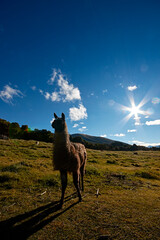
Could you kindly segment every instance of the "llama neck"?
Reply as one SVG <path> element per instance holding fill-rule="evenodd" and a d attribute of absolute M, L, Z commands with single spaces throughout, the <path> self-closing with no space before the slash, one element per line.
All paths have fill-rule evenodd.
<path fill-rule="evenodd" d="M 65 148 L 69 146 L 70 142 L 68 131 L 66 126 L 65 129 L 63 132 L 55 132 L 55 146 L 59 148 L 59 147 L 61 148 L 65 147 Z"/>

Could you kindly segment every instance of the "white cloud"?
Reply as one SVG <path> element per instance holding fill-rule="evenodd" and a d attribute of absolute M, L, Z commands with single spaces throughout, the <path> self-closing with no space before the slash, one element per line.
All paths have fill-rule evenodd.
<path fill-rule="evenodd" d="M 61 73 L 61 70 L 59 70 L 53 69 L 53 72 L 51 77 L 49 81 L 48 82 L 49 85 L 53 85 L 54 81 L 58 86 L 58 91 L 50 93 L 51 98 L 49 98 L 53 101 L 59 101 L 68 102 L 76 100 L 81 100 L 80 91 L 77 87 L 74 87 L 74 85 L 69 83 L 67 77 Z"/>
<path fill-rule="evenodd" d="M 72 122 L 73 121 L 77 121 L 83 119 L 87 119 L 88 115 L 87 114 L 87 109 L 82 105 L 84 104 L 79 104 L 79 108 L 75 107 L 70 108 L 69 111 L 69 116 Z"/>
<path fill-rule="evenodd" d="M 39 91 L 43 96 L 43 90 L 39 89 Z"/>
<path fill-rule="evenodd" d="M 105 133 L 104 135 L 100 135 L 100 137 L 106 138 L 107 136 Z"/>
<path fill-rule="evenodd" d="M 52 92 L 51 94 L 47 92 L 44 93 L 40 88 L 39 92 L 44 96 L 46 100 L 51 100 L 52 102 L 57 101 L 57 102 L 61 100 L 59 94 L 56 92 Z"/>
<path fill-rule="evenodd" d="M 160 146 L 160 143 L 148 143 L 141 141 L 135 140 L 131 142 L 137 145 L 148 147 L 149 146 Z"/>
<path fill-rule="evenodd" d="M 44 97 L 48 100 L 50 97 L 50 95 L 47 91 L 44 95 Z"/>
<path fill-rule="evenodd" d="M 88 127 L 84 126 L 78 129 L 80 132 L 83 132 L 87 130 L 87 128 Z"/>
<path fill-rule="evenodd" d="M 109 90 L 105 89 L 101 92 L 103 92 L 103 94 L 107 93 L 108 91 Z"/>
<path fill-rule="evenodd" d="M 160 98 L 156 97 L 152 99 L 152 103 L 155 104 L 159 104 L 160 102 Z"/>
<path fill-rule="evenodd" d="M 74 128 L 78 127 L 80 125 L 78 124 L 74 124 L 73 127 Z"/>
<path fill-rule="evenodd" d="M 53 69 L 53 72 L 50 79 L 48 80 L 48 84 L 51 85 L 53 85 L 53 83 L 55 80 L 57 76 L 59 71 L 58 71 L 55 69 Z"/>
<path fill-rule="evenodd" d="M 114 136 L 119 137 L 124 137 L 126 135 L 122 133 L 118 134 L 114 134 Z"/>
<path fill-rule="evenodd" d="M 60 87 L 60 91 L 59 93 L 64 96 L 63 100 L 64 102 L 66 101 L 81 100 L 80 92 L 79 89 L 74 87 L 73 84 L 69 84 L 67 80 L 65 80 L 63 75 L 61 74 L 59 74 L 58 85 Z"/>
<path fill-rule="evenodd" d="M 52 92 L 51 96 L 50 97 L 52 102 L 56 101 L 60 101 L 60 97 L 58 93 L 56 92 Z"/>
<path fill-rule="evenodd" d="M 150 125 L 160 125 L 160 119 L 152 121 L 146 121 L 146 123 L 145 124 L 149 126 Z"/>
<path fill-rule="evenodd" d="M 34 92 L 36 90 L 36 86 L 31 86 L 31 88 Z"/>
<path fill-rule="evenodd" d="M 136 117 L 135 115 L 134 120 L 138 120 L 137 121 L 141 119 L 141 117 L 137 116 Z"/>
<path fill-rule="evenodd" d="M 135 129 L 131 129 L 129 130 L 128 128 L 127 132 L 137 132 L 137 130 Z"/>
<path fill-rule="evenodd" d="M 6 85 L 5 87 L 4 85 L 4 90 L 0 91 L 0 97 L 4 102 L 8 103 L 12 103 L 13 98 L 14 96 L 18 97 L 22 97 L 24 96 L 20 90 L 16 89 L 13 88 L 8 85 Z"/>
<path fill-rule="evenodd" d="M 50 122 L 52 125 L 52 123 L 55 119 L 54 116 Z"/>
<path fill-rule="evenodd" d="M 144 125 L 144 123 L 136 122 L 135 121 L 135 126 L 140 126 Z"/>
<path fill-rule="evenodd" d="M 148 114 L 146 117 L 145 115 L 145 118 L 149 118 Z"/>
<path fill-rule="evenodd" d="M 118 85 L 122 87 L 120 88 L 124 88 L 123 84 L 121 83 Z"/>
<path fill-rule="evenodd" d="M 137 86 L 135 85 L 133 86 L 129 86 L 126 88 L 130 91 L 133 91 L 137 89 Z"/>

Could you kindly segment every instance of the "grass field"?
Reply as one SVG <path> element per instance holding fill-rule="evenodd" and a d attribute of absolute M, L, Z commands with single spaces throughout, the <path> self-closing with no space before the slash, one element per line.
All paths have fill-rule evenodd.
<path fill-rule="evenodd" d="M 85 179 L 85 190 L 83 194 L 83 201 L 79 204 L 72 181 L 72 176 L 68 175 L 68 185 L 65 196 L 65 203 L 63 209 L 58 208 L 61 191 L 59 172 L 53 171 L 52 162 L 53 147 L 52 144 L 42 142 L 37 146 L 35 141 L 15 140 L 0 140 L 0 216 L 1 220 L 0 227 L 0 239 L 34 239 L 42 240 L 55 239 L 59 240 L 64 239 L 76 239 L 80 240 L 97 239 L 101 236 L 105 236 L 105 239 L 160 239 L 160 151 L 154 152 L 149 151 L 141 152 L 120 152 L 102 151 L 87 149 L 88 157 Z M 95 194 L 99 188 L 99 196 Z"/>

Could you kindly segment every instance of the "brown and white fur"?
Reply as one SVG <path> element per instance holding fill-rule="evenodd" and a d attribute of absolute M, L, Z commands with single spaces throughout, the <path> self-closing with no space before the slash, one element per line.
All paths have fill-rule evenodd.
<path fill-rule="evenodd" d="M 62 192 L 60 204 L 62 207 L 64 200 L 64 198 L 65 190 L 67 186 L 67 172 L 69 172 L 73 174 L 73 181 L 76 188 L 78 194 L 79 200 L 80 202 L 82 199 L 80 189 L 80 179 L 81 177 L 82 190 L 83 192 L 84 188 L 83 179 L 87 157 L 87 155 L 86 150 L 84 145 L 79 143 L 74 143 L 70 142 L 69 136 L 67 128 L 67 125 L 65 121 L 65 116 L 63 112 L 61 118 L 58 118 L 56 114 L 54 113 L 55 120 L 52 122 L 52 126 L 55 130 L 54 146 L 53 165 L 55 170 L 60 170 L 62 188 Z"/>

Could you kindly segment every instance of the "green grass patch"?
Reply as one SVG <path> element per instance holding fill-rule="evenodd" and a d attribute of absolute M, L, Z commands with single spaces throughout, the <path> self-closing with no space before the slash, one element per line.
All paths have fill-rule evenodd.
<path fill-rule="evenodd" d="M 136 176 L 147 179 L 159 179 L 159 177 L 153 173 L 149 172 L 144 172 L 146 171 L 142 172 L 136 172 L 135 175 Z"/>
<path fill-rule="evenodd" d="M 38 182 L 41 186 L 46 187 L 58 187 L 59 185 L 59 178 L 53 175 L 53 174 L 51 175 L 47 175 L 40 179 L 38 179 Z"/>
<path fill-rule="evenodd" d="M 152 239 L 159 240 L 160 224 L 160 200 L 159 196 L 160 186 L 160 152 L 144 151 L 138 151 L 138 154 L 128 151 L 122 152 L 104 151 L 87 149 L 87 154 L 88 158 L 84 180 L 84 186 L 83 201 L 79 204 L 77 196 L 73 182 L 72 175 L 68 173 L 68 185 L 66 190 L 64 207 L 60 210 L 57 205 L 61 195 L 61 185 L 59 172 L 53 170 L 52 162 L 53 148 L 53 144 L 41 142 L 36 146 L 36 141 L 14 140 L 0 140 L 0 206 L 1 224 L 1 239 L 10 239 L 7 235 L 13 236 L 17 239 L 27 239 L 31 240 L 40 239 L 53 239 L 57 240 L 62 239 L 74 239 L 79 240 L 86 239 L 97 240 L 100 236 L 105 235 L 107 239 L 137 239 L 141 240 L 146 239 Z M 99 193 L 97 198 L 97 192 Z"/>
<path fill-rule="evenodd" d="M 4 172 L 11 172 L 18 173 L 20 171 L 25 170 L 24 166 L 25 166 L 24 162 L 20 162 L 20 163 L 13 164 L 3 167 L 1 167 L 1 171 Z"/>

